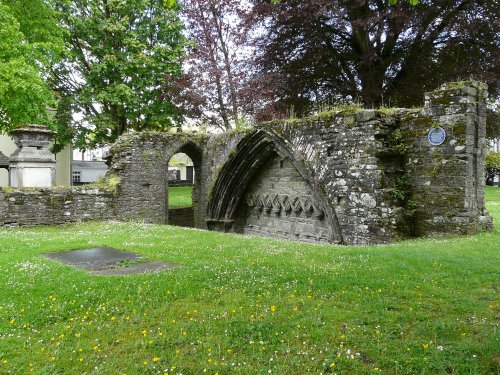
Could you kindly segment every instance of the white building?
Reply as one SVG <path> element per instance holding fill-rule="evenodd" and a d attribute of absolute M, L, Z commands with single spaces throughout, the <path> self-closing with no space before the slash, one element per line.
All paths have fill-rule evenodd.
<path fill-rule="evenodd" d="M 72 181 L 73 185 L 87 184 L 95 182 L 104 177 L 106 173 L 108 168 L 104 161 L 80 161 L 74 160 L 72 163 Z"/>
<path fill-rule="evenodd" d="M 169 162 L 168 167 L 169 175 L 176 175 L 175 181 L 180 181 L 193 184 L 194 178 L 194 165 L 191 159 L 185 153 L 179 153 L 172 156 Z"/>

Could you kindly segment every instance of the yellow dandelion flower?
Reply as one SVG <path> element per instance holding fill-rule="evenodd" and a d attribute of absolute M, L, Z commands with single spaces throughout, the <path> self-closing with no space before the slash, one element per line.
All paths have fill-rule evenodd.
<path fill-rule="evenodd" d="M 160 358 L 159 357 L 155 357 L 151 360 L 154 362 L 156 362 L 160 361 Z"/>
<path fill-rule="evenodd" d="M 3 364 L 5 365 L 9 362 L 7 360 L 3 360 L 2 363 Z"/>
<path fill-rule="evenodd" d="M 335 362 L 332 362 L 330 365 L 330 367 L 335 367 L 336 363 L 335 365 Z"/>
<path fill-rule="evenodd" d="M 272 305 L 271 307 L 271 311 L 273 314 L 276 310 L 276 306 Z"/>
<path fill-rule="evenodd" d="M 430 344 L 422 344 L 422 345 L 424 349 L 428 349 L 429 345 Z"/>

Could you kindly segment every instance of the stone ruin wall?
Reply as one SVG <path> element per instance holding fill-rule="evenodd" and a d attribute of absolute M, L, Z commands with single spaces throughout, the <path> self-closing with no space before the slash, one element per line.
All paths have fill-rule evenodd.
<path fill-rule="evenodd" d="M 193 200 L 193 222 L 197 228 L 249 234 L 259 234 L 305 241 L 356 244 L 386 243 L 403 237 L 451 234 L 469 234 L 491 227 L 491 220 L 484 207 L 485 102 L 486 92 L 484 85 L 474 82 L 447 84 L 427 95 L 424 109 L 362 110 L 353 106 L 308 118 L 269 122 L 249 130 L 213 136 L 148 132 L 123 135 L 112 148 L 109 175 L 120 178 L 119 191 L 114 195 L 103 190 L 93 194 L 79 193 L 71 201 L 65 200 L 56 208 L 50 208 L 51 194 L 38 192 L 26 193 L 14 192 L 0 194 L 0 225 L 21 225 L 50 224 L 85 219 L 104 219 L 137 220 L 160 224 L 184 220 L 187 213 L 168 212 L 167 169 L 169 158 L 179 152 L 185 152 L 195 163 L 195 177 Z M 448 136 L 441 146 L 431 146 L 426 138 L 429 130 L 437 126 L 442 127 Z M 45 209 L 52 213 L 46 215 L 39 214 Z"/>
<path fill-rule="evenodd" d="M 115 218 L 114 201 L 114 196 L 112 191 L 101 188 L 81 187 L 71 188 L 32 188 L 6 189 L 0 190 L 0 227 L 9 227 L 62 224 L 87 220 L 105 220 Z"/>

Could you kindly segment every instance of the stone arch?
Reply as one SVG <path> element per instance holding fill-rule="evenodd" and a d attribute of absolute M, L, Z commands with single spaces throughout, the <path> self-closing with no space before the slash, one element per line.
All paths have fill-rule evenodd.
<path fill-rule="evenodd" d="M 175 154 L 182 153 L 186 154 L 193 161 L 194 171 L 194 176 L 192 198 L 193 221 L 194 227 L 200 227 L 201 217 L 199 213 L 199 203 L 201 200 L 202 189 L 201 188 L 201 181 L 202 175 L 201 170 L 202 166 L 203 150 L 198 145 L 191 141 L 188 141 L 174 146 L 168 149 L 165 157 L 166 163 L 166 170 L 168 170 L 168 165 L 171 159 Z M 168 192 L 169 182 L 167 172 L 164 176 L 165 186 L 165 191 L 167 192 L 165 208 L 165 220 L 168 225 L 169 221 Z"/>
<path fill-rule="evenodd" d="M 295 206 L 302 210 L 311 210 L 315 207 L 319 207 L 318 211 L 322 211 L 331 235 L 328 241 L 334 243 L 342 243 L 343 241 L 340 228 L 333 205 L 322 192 L 318 182 L 312 178 L 308 168 L 303 161 L 298 160 L 282 138 L 271 132 L 260 129 L 253 132 L 241 140 L 237 145 L 236 150 L 222 166 L 213 185 L 208 197 L 207 216 L 207 225 L 209 229 L 232 231 L 237 216 L 240 203 L 245 199 L 261 209 L 271 211 L 271 206 L 275 207 L 278 203 L 284 210 L 288 210 Z M 289 198 L 282 196 L 242 197 L 252 179 L 265 163 L 274 153 L 290 161 L 293 166 L 308 185 L 312 193 L 312 200 L 290 202 Z"/>

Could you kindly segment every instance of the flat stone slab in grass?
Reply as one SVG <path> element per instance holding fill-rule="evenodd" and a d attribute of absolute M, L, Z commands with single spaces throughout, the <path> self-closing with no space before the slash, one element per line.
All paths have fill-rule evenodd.
<path fill-rule="evenodd" d="M 58 252 L 43 254 L 47 258 L 59 261 L 59 262 L 71 265 L 77 268 L 88 270 L 97 275 L 122 275 L 133 274 L 150 273 L 177 268 L 181 265 L 159 261 L 147 261 L 139 263 L 133 263 L 145 258 L 142 255 L 109 247 L 95 247 L 97 248 L 82 249 L 63 252 Z M 132 262 L 129 266 L 127 262 Z"/>
<path fill-rule="evenodd" d="M 171 270 L 176 268 L 181 267 L 179 264 L 163 262 L 164 261 L 150 261 L 148 262 L 138 263 L 130 266 L 114 268 L 110 269 L 100 270 L 92 272 L 93 274 L 98 275 L 120 275 L 139 274 L 154 273 L 166 270 Z"/>

